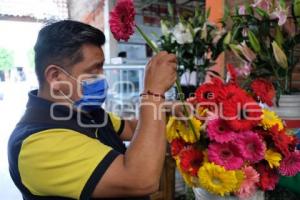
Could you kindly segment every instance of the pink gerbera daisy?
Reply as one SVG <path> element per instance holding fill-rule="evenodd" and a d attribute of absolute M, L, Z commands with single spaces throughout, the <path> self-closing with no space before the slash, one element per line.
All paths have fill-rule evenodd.
<path fill-rule="evenodd" d="M 282 160 L 279 168 L 279 172 L 284 176 L 294 176 L 298 173 L 300 172 L 300 151 L 296 151 L 291 153 Z"/>
<path fill-rule="evenodd" d="M 228 128 L 224 122 L 220 119 L 212 119 L 214 120 L 210 120 L 207 125 L 207 131 L 208 135 L 211 140 L 215 140 L 217 142 L 222 143 L 231 141 L 235 139 L 237 135 L 238 134 Z"/>
<path fill-rule="evenodd" d="M 242 170 L 245 177 L 240 186 L 238 192 L 237 190 L 236 195 L 242 199 L 247 199 L 251 197 L 256 191 L 256 183 L 260 182 L 259 181 L 259 175 L 255 169 L 253 167 L 249 166 L 242 169 Z"/>
<path fill-rule="evenodd" d="M 224 166 L 227 170 L 231 170 L 238 169 L 242 166 L 244 162 L 239 149 L 235 144 L 228 142 L 230 143 L 219 144 L 221 143 L 211 143 L 208 148 L 208 157 L 209 161 L 219 165 Z"/>
<path fill-rule="evenodd" d="M 241 151 L 243 157 L 250 162 L 255 163 L 259 162 L 260 160 L 264 159 L 264 155 L 266 150 L 266 146 L 265 144 L 259 136 L 255 133 L 251 131 L 240 132 L 238 139 L 234 141 L 239 147 Z"/>

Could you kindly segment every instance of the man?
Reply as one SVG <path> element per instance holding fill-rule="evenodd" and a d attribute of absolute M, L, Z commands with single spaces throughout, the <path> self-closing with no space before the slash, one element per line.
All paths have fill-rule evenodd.
<path fill-rule="evenodd" d="M 21 192 L 25 200 L 38 199 L 89 199 L 93 198 L 140 199 L 148 199 L 147 195 L 157 190 L 165 156 L 166 143 L 165 138 L 165 114 L 160 108 L 164 102 L 163 94 L 173 85 L 176 79 L 176 56 L 162 51 L 152 58 L 146 67 L 144 89 L 141 99 L 140 117 L 138 121 L 124 121 L 114 115 L 106 113 L 101 107 L 107 91 L 107 84 L 103 75 L 104 56 L 101 47 L 105 43 L 105 38 L 102 32 L 88 25 L 76 21 L 65 20 L 45 26 L 40 32 L 35 47 L 35 61 L 36 73 L 39 83 L 39 90 L 30 92 L 25 114 L 17 125 L 10 138 L 8 146 L 9 166 L 11 177 Z M 121 140 L 130 140 L 134 136 L 130 145 L 126 150 Z"/>

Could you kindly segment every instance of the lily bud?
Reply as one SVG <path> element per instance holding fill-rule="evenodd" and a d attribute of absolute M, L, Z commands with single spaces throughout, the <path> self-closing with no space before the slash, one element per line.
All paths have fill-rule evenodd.
<path fill-rule="evenodd" d="M 206 42 L 207 38 L 207 27 L 206 23 L 204 23 L 201 34 L 201 39 L 205 40 Z"/>
<path fill-rule="evenodd" d="M 286 55 L 283 51 L 279 46 L 275 40 L 274 42 L 273 40 L 272 45 L 274 56 L 277 62 L 282 68 L 286 69 L 288 68 L 288 64 Z"/>
<path fill-rule="evenodd" d="M 170 34 L 171 31 L 169 29 L 166 24 L 163 20 L 160 20 L 161 28 L 161 30 L 162 34 L 166 36 Z"/>
<path fill-rule="evenodd" d="M 231 31 L 229 31 L 225 37 L 223 43 L 225 45 L 229 45 L 230 44 L 232 35 L 231 36 Z"/>

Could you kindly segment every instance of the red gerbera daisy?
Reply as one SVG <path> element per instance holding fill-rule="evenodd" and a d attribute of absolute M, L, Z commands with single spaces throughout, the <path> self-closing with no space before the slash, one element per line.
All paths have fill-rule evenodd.
<path fill-rule="evenodd" d="M 235 96 L 239 96 L 243 95 L 244 96 L 248 96 L 248 95 L 245 90 L 244 90 L 241 88 L 235 83 L 230 83 L 226 85 L 220 90 L 221 95 L 220 96 L 224 99 L 220 99 L 223 100 L 230 99 Z"/>
<path fill-rule="evenodd" d="M 289 135 L 283 130 L 279 131 L 278 129 L 278 125 L 274 125 L 270 130 L 271 135 L 275 145 L 278 150 L 280 150 L 280 152 L 286 156 L 287 156 L 291 153 L 290 152 L 294 151 L 295 147 L 297 142 L 295 137 Z"/>
<path fill-rule="evenodd" d="M 261 79 L 257 79 L 252 82 L 250 87 L 255 95 L 257 100 L 267 104 L 269 106 L 273 106 L 273 99 L 275 96 L 275 89 L 272 83 L 269 81 L 259 78 Z"/>
<path fill-rule="evenodd" d="M 214 78 L 211 82 L 205 83 L 198 87 L 195 93 L 197 103 L 198 102 L 203 107 L 209 107 L 212 103 L 216 103 L 220 100 L 221 96 L 220 97 L 221 93 L 220 92 L 223 86 L 224 86 L 220 79 Z"/>
<path fill-rule="evenodd" d="M 247 95 L 245 95 L 244 91 L 234 90 L 236 92 L 231 94 L 231 97 L 227 97 L 225 98 L 227 99 L 222 102 L 221 113 L 220 111 L 221 116 L 225 121 L 225 122 L 232 130 L 237 131 L 243 131 L 251 129 L 256 126 L 260 122 L 262 113 L 261 108 L 254 100 L 254 99 Z"/>
<path fill-rule="evenodd" d="M 262 163 L 259 163 L 257 167 L 257 170 L 260 175 L 260 180 L 258 184 L 258 185 L 261 189 L 265 191 L 270 190 L 274 190 L 275 187 L 279 180 L 279 176 L 276 170 L 271 169 L 270 167 Z"/>
<path fill-rule="evenodd" d="M 171 152 L 172 156 L 177 156 L 186 145 L 186 144 L 183 139 L 179 138 L 177 138 L 173 140 L 170 145 L 171 149 Z"/>
<path fill-rule="evenodd" d="M 123 40 L 127 41 L 134 32 L 135 22 L 134 20 L 135 16 L 135 10 L 133 2 L 133 0 L 117 0 L 116 6 L 113 9 L 110 13 L 110 17 L 109 22 L 111 31 L 117 41 Z"/>
<path fill-rule="evenodd" d="M 181 151 L 179 155 L 180 157 L 180 165 L 182 170 L 192 176 L 197 176 L 197 173 L 200 167 L 203 160 L 203 153 L 199 150 L 196 149 L 192 147 L 188 148 L 187 148 Z"/>

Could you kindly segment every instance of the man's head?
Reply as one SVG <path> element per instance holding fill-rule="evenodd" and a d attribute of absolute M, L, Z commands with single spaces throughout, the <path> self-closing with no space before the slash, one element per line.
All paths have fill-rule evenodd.
<path fill-rule="evenodd" d="M 78 82 L 80 82 L 84 75 L 88 75 L 86 77 L 103 73 L 104 54 L 101 47 L 105 42 L 105 36 L 101 31 L 87 24 L 69 20 L 65 20 L 50 24 L 41 29 L 38 36 L 37 41 L 34 48 L 35 52 L 35 69 L 39 84 L 40 91 L 44 91 L 44 93 L 50 93 L 58 96 L 61 92 L 69 96 L 73 100 L 78 100 L 80 95 L 78 93 Z M 73 78 L 78 79 L 78 81 L 74 80 Z"/>

